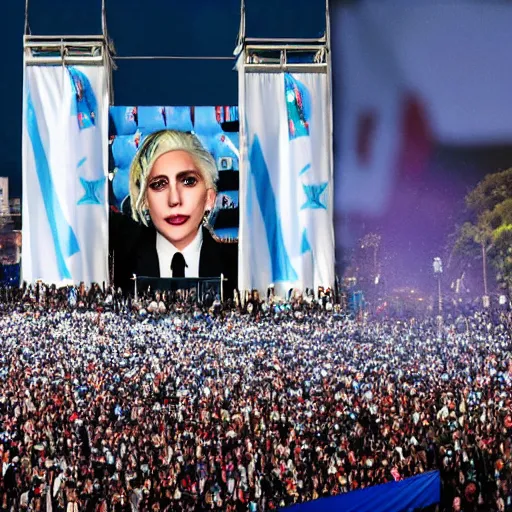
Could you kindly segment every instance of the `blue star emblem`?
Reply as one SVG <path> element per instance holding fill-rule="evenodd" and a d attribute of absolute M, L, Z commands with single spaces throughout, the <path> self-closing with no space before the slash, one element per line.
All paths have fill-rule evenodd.
<path fill-rule="evenodd" d="M 83 178 L 80 178 L 80 181 L 85 191 L 85 193 L 82 198 L 78 201 L 77 205 L 99 205 L 103 204 L 104 191 L 103 187 L 105 182 L 105 176 L 97 180 L 87 180 Z"/>
<path fill-rule="evenodd" d="M 322 196 L 328 186 L 328 182 L 327 182 L 316 185 L 303 185 L 304 192 L 306 195 L 307 201 L 301 206 L 301 210 L 308 209 L 327 209 L 327 207 L 322 201 Z"/>

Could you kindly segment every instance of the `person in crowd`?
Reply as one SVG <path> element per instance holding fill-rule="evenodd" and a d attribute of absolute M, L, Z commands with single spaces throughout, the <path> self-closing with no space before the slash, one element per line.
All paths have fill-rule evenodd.
<path fill-rule="evenodd" d="M 70 290 L 51 287 L 38 295 L 28 288 L 0 292 L 0 460 L 0 510 L 83 511 L 267 511 L 397 480 L 439 469 L 443 486 L 438 511 L 492 512 L 512 510 L 512 404 L 511 317 L 508 311 L 481 311 L 447 320 L 441 328 L 434 319 L 390 318 L 359 323 L 323 306 L 323 298 L 261 309 L 256 318 L 240 307 L 214 314 L 192 298 L 145 291 L 132 302 L 115 289 L 96 287 L 70 306 Z M 165 304 L 165 310 L 149 308 L 153 302 Z"/>

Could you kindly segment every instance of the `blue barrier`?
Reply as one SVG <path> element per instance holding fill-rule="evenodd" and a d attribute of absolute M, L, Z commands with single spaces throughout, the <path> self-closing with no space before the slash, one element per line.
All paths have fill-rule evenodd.
<path fill-rule="evenodd" d="M 288 512 L 325 512 L 329 511 L 358 512 L 411 512 L 437 504 L 440 500 L 440 473 L 435 471 L 415 476 L 401 481 L 379 485 L 329 498 L 322 498 L 303 504 L 294 505 L 280 510 Z"/>

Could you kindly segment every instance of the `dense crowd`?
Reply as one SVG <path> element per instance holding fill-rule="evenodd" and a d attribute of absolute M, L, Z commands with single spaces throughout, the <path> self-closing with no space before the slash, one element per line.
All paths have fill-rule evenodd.
<path fill-rule="evenodd" d="M 254 302 L 251 315 L 234 308 L 220 314 L 183 301 L 169 312 L 139 300 L 137 304 L 121 301 L 113 308 L 69 306 L 69 294 L 43 307 L 27 294 L 29 300 L 5 295 L 0 323 L 0 451 L 3 464 L 0 482 L 0 510 L 105 511 L 266 511 L 439 469 L 443 484 L 440 511 L 512 511 L 511 404 L 512 355 L 511 318 L 504 312 L 494 316 L 481 312 L 447 321 L 383 320 L 363 323 L 351 321 L 317 301 L 273 310 Z"/>

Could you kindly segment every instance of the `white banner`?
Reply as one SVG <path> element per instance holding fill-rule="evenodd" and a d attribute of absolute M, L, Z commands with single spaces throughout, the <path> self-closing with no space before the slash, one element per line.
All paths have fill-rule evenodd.
<path fill-rule="evenodd" d="M 99 66 L 26 66 L 24 72 L 23 165 L 23 210 L 22 279 L 28 283 L 40 279 L 47 283 L 101 283 L 108 280 L 108 207 L 107 186 L 108 152 L 108 95 L 106 70 Z"/>
<path fill-rule="evenodd" d="M 240 175 L 239 288 L 243 290 L 257 289 L 264 294 L 270 284 L 274 284 L 277 293 L 283 297 L 290 288 L 304 288 L 332 287 L 334 283 L 334 237 L 333 224 L 330 110 L 326 74 L 245 73 L 239 69 L 240 75 L 241 160 Z"/>

